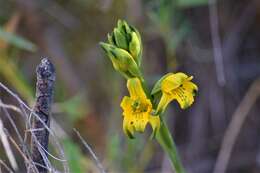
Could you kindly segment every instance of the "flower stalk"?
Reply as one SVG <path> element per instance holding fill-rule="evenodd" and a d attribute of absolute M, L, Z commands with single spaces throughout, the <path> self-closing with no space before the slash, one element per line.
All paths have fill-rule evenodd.
<path fill-rule="evenodd" d="M 158 131 L 154 136 L 155 136 L 155 138 L 162 148 L 163 150 L 168 156 L 170 160 L 172 168 L 177 173 L 186 173 L 185 169 L 182 163 L 179 155 L 177 149 L 177 147 L 170 132 L 170 131 L 164 121 L 165 117 L 160 116 L 161 120 L 160 127 Z M 150 94 L 149 94 L 148 98 L 152 98 Z M 142 85 L 147 86 L 145 82 Z M 145 86 L 145 90 L 147 90 L 147 89 Z"/>
<path fill-rule="evenodd" d="M 138 31 L 134 27 L 129 25 L 124 21 L 119 20 L 117 26 L 110 35 L 108 33 L 108 43 L 99 43 L 107 56 L 111 61 L 115 70 L 119 72 L 127 81 L 127 86 L 130 96 L 126 96 L 122 99 L 121 106 L 123 110 L 123 131 L 128 137 L 133 139 L 136 132 L 143 133 L 147 125 L 150 124 L 153 131 L 151 137 L 156 139 L 164 151 L 169 157 L 173 167 L 176 173 L 185 173 L 185 169 L 182 165 L 177 149 L 171 134 L 164 121 L 165 117 L 163 115 L 170 102 L 177 101 L 182 109 L 186 109 L 192 105 L 194 101 L 194 97 L 198 87 L 191 81 L 193 77 L 181 72 L 175 73 L 168 73 L 156 82 L 151 92 L 147 88 L 146 82 L 141 72 L 142 48 L 141 37 Z M 159 102 L 154 102 L 159 99 Z"/>
<path fill-rule="evenodd" d="M 156 139 L 160 145 L 163 149 L 166 154 L 167 152 L 168 157 L 170 158 L 171 164 L 176 173 L 185 173 L 185 170 L 180 159 L 179 155 L 177 151 L 177 147 L 176 146 L 169 130 L 164 122 L 163 123 L 162 121 L 161 126 L 156 136 Z"/>

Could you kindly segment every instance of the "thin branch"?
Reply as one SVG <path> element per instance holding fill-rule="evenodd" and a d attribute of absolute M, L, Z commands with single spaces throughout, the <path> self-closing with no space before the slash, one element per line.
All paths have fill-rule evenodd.
<path fill-rule="evenodd" d="M 0 107 L 12 110 L 16 112 L 21 113 L 21 110 L 17 107 L 13 105 L 7 104 L 2 103 L 4 102 L 0 102 Z"/>
<path fill-rule="evenodd" d="M 221 41 L 219 33 L 219 27 L 217 5 L 217 1 L 215 0 L 209 0 L 209 12 L 210 22 L 211 32 L 212 42 L 213 46 L 214 58 L 216 69 L 217 80 L 220 86 L 224 86 L 226 82 L 224 68 L 223 57 L 222 50 Z"/>
<path fill-rule="evenodd" d="M 247 117 L 250 110 L 253 106 L 260 94 L 260 79 L 257 80 L 253 82 L 253 83 L 240 103 L 234 113 L 231 121 L 227 128 L 227 129 L 224 135 L 219 154 L 218 155 L 217 159 L 213 173 L 225 173 L 225 172 L 227 168 L 230 157 L 235 143 L 241 129 Z"/>

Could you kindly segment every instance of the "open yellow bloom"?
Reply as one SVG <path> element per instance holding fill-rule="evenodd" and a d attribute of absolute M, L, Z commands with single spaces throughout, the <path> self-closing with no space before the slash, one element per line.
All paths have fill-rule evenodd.
<path fill-rule="evenodd" d="M 160 127 L 160 120 L 159 116 L 153 116 L 152 113 L 152 106 L 151 101 L 147 98 L 140 81 L 138 78 L 129 78 L 127 82 L 127 87 L 129 91 L 130 95 L 130 97 L 126 96 L 122 99 L 121 106 L 123 110 L 123 118 L 124 116 L 123 125 L 123 129 L 126 135 L 127 134 L 130 138 L 134 138 L 134 133 L 135 131 L 140 132 L 144 132 L 147 123 L 151 123 L 150 124 L 153 130 L 154 135 L 155 134 L 157 129 Z"/>
<path fill-rule="evenodd" d="M 185 74 L 180 72 L 175 74 L 171 73 L 169 74 L 161 81 L 161 87 L 160 87 L 162 94 L 162 96 L 157 108 L 157 113 L 160 113 L 164 111 L 169 103 L 173 100 L 176 99 L 177 101 L 180 105 L 182 109 L 184 109 L 190 106 L 194 101 L 195 92 L 199 89 L 198 88 L 193 82 L 190 81 L 194 78 L 191 76 L 189 77 Z"/>

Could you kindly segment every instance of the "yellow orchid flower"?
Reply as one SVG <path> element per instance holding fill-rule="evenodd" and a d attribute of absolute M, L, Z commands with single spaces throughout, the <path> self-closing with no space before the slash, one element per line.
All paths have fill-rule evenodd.
<path fill-rule="evenodd" d="M 160 126 L 160 120 L 159 116 L 153 116 L 152 113 L 152 106 L 151 101 L 147 98 L 140 81 L 138 78 L 129 78 L 127 82 L 127 87 L 129 91 L 130 95 L 130 97 L 126 96 L 122 99 L 121 106 L 123 110 L 123 118 L 124 116 L 123 125 L 123 129 L 126 135 L 127 134 L 130 138 L 134 138 L 134 133 L 135 131 L 140 132 L 144 132 L 147 123 L 151 123 L 150 124 L 153 130 L 154 135 L 159 128 Z"/>
<path fill-rule="evenodd" d="M 159 103 L 157 107 L 157 114 L 163 113 L 167 106 L 172 100 L 176 99 L 182 109 L 184 109 L 190 106 L 194 101 L 195 92 L 199 89 L 198 88 L 193 82 L 190 81 L 194 78 L 191 76 L 189 77 L 185 74 L 180 72 L 175 74 L 171 73 L 167 74 L 160 82 L 160 89 L 162 93 L 162 96 Z"/>

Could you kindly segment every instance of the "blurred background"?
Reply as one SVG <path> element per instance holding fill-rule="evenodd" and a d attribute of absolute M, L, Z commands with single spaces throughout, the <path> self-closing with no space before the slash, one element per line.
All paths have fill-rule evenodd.
<path fill-rule="evenodd" d="M 35 69 L 42 57 L 49 57 L 55 66 L 57 74 L 52 120 L 57 123 L 53 127 L 63 145 L 70 169 L 72 173 L 98 172 L 92 157 L 84 147 L 72 129 L 76 128 L 92 148 L 108 172 L 115 173 L 127 172 L 132 173 L 169 173 L 173 172 L 167 157 L 155 140 L 149 140 L 149 129 L 145 134 L 137 135 L 136 139 L 130 140 L 122 132 L 122 112 L 120 105 L 122 97 L 128 93 L 125 85 L 125 81 L 119 74 L 115 72 L 109 59 L 105 57 L 98 44 L 101 41 L 106 41 L 106 36 L 116 25 L 118 19 L 124 19 L 140 31 L 144 47 L 143 66 L 145 77 L 151 87 L 160 77 L 168 72 L 176 72 L 181 71 L 194 76 L 194 82 L 198 84 L 199 90 L 193 106 L 182 111 L 176 103 L 172 103 L 167 112 L 167 121 L 179 150 L 180 156 L 188 173 L 260 173 L 260 103 L 258 98 L 260 91 L 260 21 L 260 0 L 254 0 L 103 0 L 0 0 L 0 81 L 32 107 L 35 99 L 35 86 L 36 78 Z M 6 104 L 19 106 L 15 98 L 0 87 L 0 102 Z M 25 127 L 23 118 L 13 110 L 8 111 L 22 135 Z M 5 128 L 9 130 L 11 137 L 18 139 L 5 112 L 2 108 L 0 116 Z M 11 145 L 20 172 L 25 172 L 25 164 L 22 155 Z M 10 166 L 4 147 L 0 141 L 0 161 Z M 49 151 L 55 155 L 55 148 L 51 144 Z M 59 168 L 59 163 L 53 159 L 53 163 Z M 7 171 L 0 165 L 2 172 Z"/>

